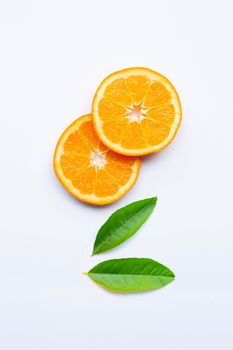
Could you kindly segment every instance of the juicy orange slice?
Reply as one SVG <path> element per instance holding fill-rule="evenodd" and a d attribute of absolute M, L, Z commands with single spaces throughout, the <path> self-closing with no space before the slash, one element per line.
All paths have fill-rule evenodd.
<path fill-rule="evenodd" d="M 175 89 L 168 79 L 155 71 L 145 68 L 129 68 L 114 73 L 108 76 L 100 85 L 94 97 L 92 110 L 94 125 L 97 133 L 102 142 L 109 148 L 118 153 L 132 156 L 143 155 L 159 151 L 166 147 L 174 138 L 181 122 L 182 114 L 179 98 Z"/>
<path fill-rule="evenodd" d="M 82 201 L 98 205 L 108 204 L 117 200 L 129 191 L 136 181 L 139 173 L 141 160 L 136 157 L 129 157 L 120 155 L 112 151 L 102 144 L 98 138 L 94 129 L 91 115 L 85 115 L 75 121 L 64 131 L 57 144 L 54 156 L 54 169 L 58 178 L 67 190 L 75 197 Z"/>

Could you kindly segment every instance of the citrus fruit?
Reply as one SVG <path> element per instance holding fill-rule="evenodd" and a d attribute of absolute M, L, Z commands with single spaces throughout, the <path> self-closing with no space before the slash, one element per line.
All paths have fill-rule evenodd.
<path fill-rule="evenodd" d="M 58 178 L 67 190 L 75 197 L 82 201 L 98 205 L 108 204 L 117 200 L 130 190 L 136 181 L 139 173 L 141 160 L 136 157 L 129 157 L 120 155 L 112 151 L 102 144 L 95 132 L 91 115 L 85 115 L 75 121 L 64 131 L 57 144 L 54 156 L 54 169 Z"/>
<path fill-rule="evenodd" d="M 92 111 L 94 124 L 97 133 L 101 141 L 109 148 L 118 153 L 131 156 L 143 155 L 159 151 L 166 147 L 174 138 L 181 122 L 182 114 L 181 107 L 178 95 L 175 89 L 168 79 L 153 70 L 146 68 L 128 68 L 114 73 L 110 75 L 102 82 L 98 88 L 93 101 Z"/>

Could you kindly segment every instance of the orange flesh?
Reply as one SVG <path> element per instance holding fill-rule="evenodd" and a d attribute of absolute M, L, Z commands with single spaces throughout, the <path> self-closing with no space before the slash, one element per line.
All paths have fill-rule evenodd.
<path fill-rule="evenodd" d="M 113 74 L 104 80 L 97 91 L 93 104 L 94 124 L 99 137 L 107 146 L 116 151 L 123 154 L 133 155 L 134 150 L 136 155 L 146 154 L 154 151 L 158 151 L 168 144 L 173 139 L 181 121 L 181 108 L 178 96 L 174 88 L 168 80 L 155 72 L 150 76 L 150 70 L 141 68 L 137 69 L 130 68 Z M 155 80 L 156 73 L 160 80 L 159 82 Z M 143 75 L 144 69 L 147 74 Z"/>
<path fill-rule="evenodd" d="M 135 157 L 129 157 L 120 155 L 110 150 L 104 145 L 99 140 L 94 129 L 92 119 L 90 115 L 80 118 L 72 124 L 67 129 L 61 137 L 56 148 L 54 159 L 54 165 L 55 171 L 59 179 L 68 190 L 76 197 L 82 200 L 95 204 L 106 204 L 115 201 L 127 192 L 133 185 L 137 178 L 140 166 L 140 160 Z"/>
<path fill-rule="evenodd" d="M 124 80 L 126 88 L 121 90 L 121 92 L 117 95 L 115 91 L 116 87 L 122 87 L 123 83 L 120 79 L 115 81 L 107 88 L 103 98 L 100 102 L 103 107 L 100 111 L 102 119 L 108 121 L 103 126 L 106 136 L 112 138 L 110 139 L 119 142 L 119 136 L 123 136 L 120 140 L 120 142 L 124 148 L 143 148 L 149 145 L 158 144 L 162 141 L 164 137 L 168 136 L 170 129 L 168 124 L 173 122 L 175 113 L 174 109 L 170 103 L 171 99 L 170 93 L 165 89 L 163 85 L 159 83 L 155 83 L 151 85 L 149 79 L 144 79 L 144 84 L 140 84 L 143 77 L 136 76 Z M 136 119 L 134 122 L 129 121 L 135 106 L 138 110 L 139 118 L 142 117 L 142 123 L 138 123 Z M 162 127 L 157 128 L 162 122 L 166 121 L 167 107 L 169 108 L 170 121 L 168 121 L 167 133 Z M 111 103 L 110 96 L 115 103 L 110 109 Z M 127 126 L 127 131 L 124 138 L 123 133 Z M 114 119 L 114 114 L 121 118 Z M 157 125 L 152 123 L 157 120 Z M 132 94 L 135 98 L 130 98 Z M 142 107 L 138 107 L 140 103 Z M 122 108 L 123 104 L 126 108 Z M 163 130 L 161 135 L 161 129 Z"/>

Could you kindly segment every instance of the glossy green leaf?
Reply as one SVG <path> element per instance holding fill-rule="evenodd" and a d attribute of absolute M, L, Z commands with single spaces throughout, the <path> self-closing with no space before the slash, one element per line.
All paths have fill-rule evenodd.
<path fill-rule="evenodd" d="M 120 292 L 138 292 L 147 291 L 160 288 L 173 281 L 175 277 L 174 273 L 165 266 L 151 259 L 145 258 L 128 258 L 124 259 L 117 259 L 105 261 L 97 265 L 88 272 L 88 276 L 96 283 L 110 290 Z"/>
<path fill-rule="evenodd" d="M 95 241 L 93 251 L 93 255 L 106 251 L 113 248 L 117 246 L 129 238 L 137 232 L 137 231 L 149 217 L 154 209 L 157 201 L 157 197 L 152 197 L 154 198 L 150 198 L 134 202 L 126 206 L 121 208 L 112 214 L 109 218 L 99 230 Z"/>

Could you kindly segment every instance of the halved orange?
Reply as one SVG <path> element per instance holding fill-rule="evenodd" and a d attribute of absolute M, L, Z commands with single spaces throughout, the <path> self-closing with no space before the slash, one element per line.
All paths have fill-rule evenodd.
<path fill-rule="evenodd" d="M 57 144 L 54 156 L 54 169 L 58 178 L 67 190 L 75 197 L 82 201 L 98 205 L 108 204 L 117 200 L 129 191 L 136 181 L 139 173 L 141 161 L 138 157 L 129 157 L 120 155 L 112 151 L 102 144 L 98 138 L 94 129 L 91 115 L 85 115 L 75 121 L 64 131 Z"/>
<path fill-rule="evenodd" d="M 182 117 L 181 106 L 177 92 L 169 80 L 162 75 L 148 68 L 134 67 L 136 68 L 128 68 L 114 73 L 110 75 L 102 82 L 98 88 L 93 101 L 92 111 L 94 124 L 97 133 L 102 142 L 109 148 L 118 153 L 131 156 L 143 155 L 159 151 L 166 147 L 174 138 L 179 127 Z"/>

